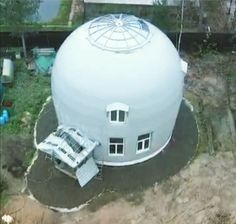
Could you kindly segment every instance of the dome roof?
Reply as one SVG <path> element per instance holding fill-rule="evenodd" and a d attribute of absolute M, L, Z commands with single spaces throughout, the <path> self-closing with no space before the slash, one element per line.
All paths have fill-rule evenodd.
<path fill-rule="evenodd" d="M 116 51 L 120 52 L 121 51 L 125 51 L 134 49 L 139 48 L 146 44 L 150 38 L 150 33 L 148 25 L 145 21 L 136 17 L 131 15 L 121 14 L 111 14 L 97 18 L 91 22 L 88 30 L 89 34 L 89 39 L 92 44 L 105 50 Z"/>
<path fill-rule="evenodd" d="M 158 95 L 162 94 L 162 97 L 170 91 L 177 92 L 182 84 L 183 77 L 181 67 L 180 58 L 177 51 L 172 43 L 164 33 L 150 23 L 133 16 L 123 14 L 119 15 L 118 14 L 99 17 L 80 26 L 64 41 L 57 54 L 54 64 L 52 75 L 52 87 L 56 86 L 59 92 L 63 92 L 67 89 L 67 94 L 77 94 L 79 93 L 108 99 L 112 102 L 114 97 L 119 102 L 126 101 L 130 98 L 144 99 L 151 94 Z M 107 24 L 111 19 L 113 29 L 109 29 L 104 24 L 106 32 L 101 31 L 99 24 L 103 26 L 103 23 Z M 113 24 L 122 22 L 120 27 Z M 125 39 L 120 33 L 126 33 Z M 97 31 L 101 35 L 95 37 Z M 108 34 L 110 31 L 110 38 L 108 39 Z M 126 26 L 124 21 L 128 21 Z M 134 39 L 139 40 L 134 43 Z M 134 30 L 133 26 L 137 27 Z"/>

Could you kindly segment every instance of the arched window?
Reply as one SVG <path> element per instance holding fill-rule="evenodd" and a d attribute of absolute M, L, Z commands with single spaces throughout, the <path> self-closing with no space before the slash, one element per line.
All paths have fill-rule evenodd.
<path fill-rule="evenodd" d="M 129 110 L 129 106 L 125 104 L 121 103 L 113 103 L 109 105 L 108 105 L 106 109 L 107 113 L 108 113 L 110 122 L 113 123 L 124 123 L 127 117 L 128 112 Z"/>

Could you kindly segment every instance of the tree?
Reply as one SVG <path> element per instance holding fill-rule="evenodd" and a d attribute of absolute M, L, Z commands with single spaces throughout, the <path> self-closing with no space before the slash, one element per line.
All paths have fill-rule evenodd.
<path fill-rule="evenodd" d="M 0 0 L 0 24 L 6 25 L 6 26 L 10 27 L 13 32 L 20 34 L 20 35 L 22 42 L 23 52 L 25 57 L 27 56 L 26 52 L 25 37 L 25 33 L 27 30 L 27 25 L 37 17 L 37 14 L 40 3 L 41 0 Z"/>

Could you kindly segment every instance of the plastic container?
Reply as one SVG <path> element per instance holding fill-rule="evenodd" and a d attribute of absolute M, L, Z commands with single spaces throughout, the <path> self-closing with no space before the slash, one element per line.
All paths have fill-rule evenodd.
<path fill-rule="evenodd" d="M 5 120 L 3 116 L 0 116 L 0 126 L 5 124 Z"/>
<path fill-rule="evenodd" d="M 8 116 L 9 116 L 8 112 L 5 108 L 2 112 L 2 115 L 4 115 L 4 114 Z"/>
<path fill-rule="evenodd" d="M 8 113 L 3 113 L 2 116 L 4 119 L 4 120 L 6 124 L 9 120 L 9 116 Z"/>

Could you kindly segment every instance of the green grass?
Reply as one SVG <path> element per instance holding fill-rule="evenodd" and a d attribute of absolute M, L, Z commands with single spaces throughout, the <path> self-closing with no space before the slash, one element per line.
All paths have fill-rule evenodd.
<path fill-rule="evenodd" d="M 16 64 L 16 68 L 14 84 L 12 88 L 6 88 L 4 99 L 7 100 L 11 100 L 13 103 L 13 108 L 9 109 L 10 115 L 10 122 L 1 128 L 2 134 L 10 135 L 17 134 L 24 135 L 31 134 L 33 129 L 34 124 L 39 112 L 41 109 L 42 105 L 50 94 L 50 78 L 45 76 L 40 76 L 30 75 L 23 61 L 18 61 Z M 27 111 L 31 115 L 28 123 L 30 124 L 24 125 L 22 121 L 23 115 L 24 117 Z"/>
<path fill-rule="evenodd" d="M 209 0 L 205 0 L 204 3 L 205 9 L 211 11 L 219 9 L 221 7 L 220 3 L 221 4 L 220 0 L 213 0 L 215 1 Z"/>
<path fill-rule="evenodd" d="M 6 192 L 8 188 L 8 184 L 7 183 L 2 177 L 1 175 L 0 177 L 0 207 L 4 205 L 7 201 L 8 197 L 7 198 Z"/>
<path fill-rule="evenodd" d="M 180 26 L 180 9 L 177 7 L 172 7 L 157 5 L 159 6 L 154 6 L 153 9 L 151 22 L 159 28 L 164 31 L 174 31 L 179 30 Z"/>
<path fill-rule="evenodd" d="M 33 158 L 34 158 L 35 150 L 36 149 L 31 149 L 33 150 L 26 151 L 25 156 L 23 163 L 23 166 L 26 167 L 30 166 L 31 163 Z"/>
<path fill-rule="evenodd" d="M 236 81 L 236 65 L 234 66 L 233 66 L 229 74 L 228 75 L 229 79 L 233 80 L 231 81 Z"/>
<path fill-rule="evenodd" d="M 199 9 L 194 5 L 196 4 L 190 1 L 185 1 L 184 15 L 183 20 L 183 30 L 189 32 L 197 32 L 199 28 L 200 16 Z"/>
<path fill-rule="evenodd" d="M 194 94 L 189 91 L 186 91 L 184 95 L 184 97 L 190 101 L 194 108 L 194 116 L 196 120 L 198 128 L 199 133 L 198 136 L 198 143 L 195 156 L 197 156 L 201 154 L 201 153 L 205 153 L 208 152 L 209 142 L 209 138 L 208 134 L 209 126 L 208 128 L 209 123 L 204 114 L 203 111 L 204 110 L 202 102 L 198 96 Z"/>

